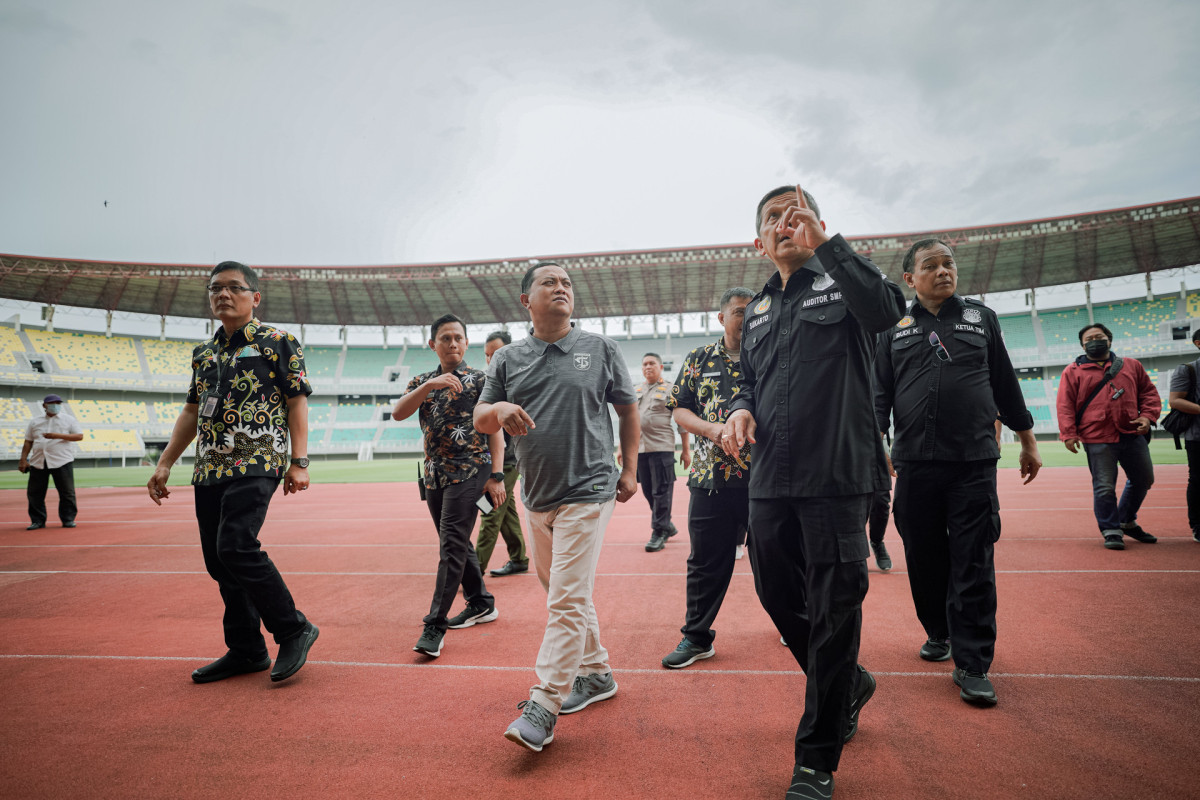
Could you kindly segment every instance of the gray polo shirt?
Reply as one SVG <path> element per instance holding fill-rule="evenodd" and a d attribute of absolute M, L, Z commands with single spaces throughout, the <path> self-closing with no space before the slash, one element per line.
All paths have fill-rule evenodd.
<path fill-rule="evenodd" d="M 1192 402 L 1200 402 L 1200 358 L 1191 363 L 1196 372 L 1196 382 L 1193 387 L 1190 372 L 1182 365 L 1173 372 L 1168 392 L 1187 392 L 1186 399 Z M 1200 441 L 1200 423 L 1194 421 L 1191 425 L 1180 438 L 1185 441 Z"/>
<path fill-rule="evenodd" d="M 543 512 L 567 504 L 586 502 L 605 502 L 615 496 L 619 472 L 613 460 L 614 435 L 607 405 L 632 405 L 638 400 L 618 346 L 608 338 L 574 328 L 566 337 L 550 344 L 532 336 L 497 350 L 487 371 L 488 379 L 479 398 L 480 403 L 512 402 L 521 406 L 537 425 L 527 435 L 511 437 L 522 478 L 522 501 L 530 511 Z"/>

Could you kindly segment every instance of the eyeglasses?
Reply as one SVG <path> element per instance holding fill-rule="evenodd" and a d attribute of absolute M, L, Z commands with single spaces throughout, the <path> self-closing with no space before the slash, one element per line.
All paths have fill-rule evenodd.
<path fill-rule="evenodd" d="M 952 358 L 936 332 L 931 332 L 928 338 L 929 344 L 934 348 L 937 358 L 943 362 L 950 362 Z"/>
<path fill-rule="evenodd" d="M 227 290 L 234 296 L 244 293 L 253 292 L 254 290 L 248 287 L 239 285 L 228 285 L 212 284 L 207 287 L 208 294 L 215 296 L 218 295 L 223 291 Z"/>

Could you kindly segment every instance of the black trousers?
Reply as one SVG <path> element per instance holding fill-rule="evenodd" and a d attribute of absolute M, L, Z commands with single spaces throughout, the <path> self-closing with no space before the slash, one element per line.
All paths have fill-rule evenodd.
<path fill-rule="evenodd" d="M 869 547 L 863 534 L 872 494 L 834 497 L 750 500 L 748 545 L 760 600 L 807 677 L 804 710 L 796 732 L 795 756 L 797 765 L 830 772 L 837 770 L 847 725 L 850 701 L 858 679 L 857 663 L 862 619 L 861 607 L 868 588 L 867 556 Z"/>
<path fill-rule="evenodd" d="M 688 522 L 691 548 L 687 564 L 685 625 L 680 629 L 684 636 L 698 646 L 708 648 L 716 637 L 712 627 L 725 597 L 735 567 L 735 551 L 748 524 L 749 501 L 747 488 L 725 488 L 712 493 L 705 489 L 690 487 Z"/>
<path fill-rule="evenodd" d="M 670 529 L 673 485 L 676 478 L 674 468 L 674 452 L 651 452 L 638 454 L 637 479 L 641 486 L 643 494 L 651 507 L 652 517 L 652 531 L 666 531 Z"/>
<path fill-rule="evenodd" d="M 962 462 L 910 461 L 894 463 L 897 474 L 894 513 L 897 528 L 904 544 L 910 586 L 918 618 L 930 639 L 950 638 L 955 666 L 969 670 L 987 672 L 994 657 L 997 599 L 993 554 L 994 544 L 1000 534 L 999 502 L 996 490 L 996 461 L 990 460 Z"/>
<path fill-rule="evenodd" d="M 28 480 L 27 489 L 28 511 L 31 523 L 43 525 L 47 522 L 47 512 L 45 502 L 49 480 L 53 478 L 54 485 L 59 497 L 58 513 L 60 521 L 64 524 L 75 520 L 77 512 L 73 473 L 73 462 L 69 462 L 57 468 L 37 468 L 30 465 L 28 469 Z"/>
<path fill-rule="evenodd" d="M 440 545 L 438 570 L 430 611 L 423 619 L 423 623 L 436 625 L 444 630 L 447 625 L 447 617 L 460 586 L 468 604 L 475 607 L 494 607 L 494 598 L 485 588 L 482 573 L 475 550 L 471 543 L 471 536 L 479 509 L 475 504 L 481 495 L 489 474 L 481 469 L 474 477 L 439 489 L 426 489 L 426 502 L 438 531 Z"/>
<path fill-rule="evenodd" d="M 888 488 L 879 490 L 872 496 L 868 525 L 868 536 L 871 543 L 879 543 L 883 541 L 885 535 L 891 500 L 891 480 L 889 476 L 888 481 Z"/>
<path fill-rule="evenodd" d="M 260 659 L 268 653 L 260 625 L 265 626 L 278 644 L 299 635 L 305 630 L 306 618 L 296 608 L 289 590 L 275 566 L 261 546 L 258 537 L 272 496 L 280 481 L 273 477 L 246 477 L 194 488 L 195 506 L 205 566 L 210 576 L 217 582 L 225 607 L 223 622 L 226 646 L 231 650 L 249 659 Z"/>
<path fill-rule="evenodd" d="M 1185 440 L 1184 443 L 1188 466 L 1188 477 L 1186 495 L 1189 527 L 1194 532 L 1200 532 L 1200 441 Z"/>

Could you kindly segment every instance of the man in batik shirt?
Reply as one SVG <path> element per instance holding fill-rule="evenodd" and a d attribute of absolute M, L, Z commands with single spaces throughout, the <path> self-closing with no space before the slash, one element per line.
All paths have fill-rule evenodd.
<path fill-rule="evenodd" d="M 474 430 L 473 410 L 486 381 L 485 372 L 471 368 L 463 361 L 468 347 L 465 324 L 454 314 L 443 315 L 432 324 L 429 345 L 438 355 L 439 367 L 414 377 L 392 411 L 393 420 L 404 420 L 417 411 L 424 438 L 424 495 L 440 539 L 439 562 L 431 608 L 423 619 L 424 630 L 413 650 L 432 657 L 440 656 L 445 631 L 493 621 L 498 617 L 493 596 L 486 590 L 477 556 L 470 540 L 479 508 L 476 504 L 485 492 L 494 508 L 503 504 L 506 497 L 503 468 L 504 440 L 500 432 L 489 437 Z M 461 584 L 467 607 L 452 619 L 447 616 Z"/>
<path fill-rule="evenodd" d="M 272 665 L 259 624 L 266 627 L 280 647 L 270 680 L 283 681 L 302 667 L 319 631 L 296 607 L 286 584 L 257 539 L 271 499 L 282 478 L 285 495 L 309 488 L 307 449 L 307 397 L 311 392 L 299 342 L 287 332 L 261 323 L 252 313 L 261 301 L 256 271 L 235 261 L 218 263 L 210 274 L 208 288 L 212 314 L 222 322 L 215 335 L 195 348 L 192 360 L 192 378 L 184 407 L 147 486 L 151 499 L 158 505 L 171 494 L 168 485 L 170 469 L 194 438 L 198 438 L 192 481 L 203 556 L 208 573 L 218 584 L 225 607 L 223 623 L 227 654 L 192 673 L 194 682 L 205 683 L 267 669 Z"/>
<path fill-rule="evenodd" d="M 738 461 L 727 455 L 716 442 L 723 429 L 731 399 L 738 390 L 742 325 L 746 306 L 754 293 L 747 288 L 733 287 L 721 297 L 718 319 L 724 328 L 724 335 L 715 343 L 697 348 L 688 354 L 673 387 L 673 393 L 667 404 L 678 427 L 696 436 L 696 452 L 692 460 L 687 484 L 691 495 L 687 519 L 691 543 L 686 582 L 686 610 L 682 642 L 661 661 L 665 667 L 679 669 L 715 655 L 713 624 L 722 604 L 734 569 L 736 548 L 748 523 L 749 501 L 748 497 L 750 445 L 746 445 Z"/>

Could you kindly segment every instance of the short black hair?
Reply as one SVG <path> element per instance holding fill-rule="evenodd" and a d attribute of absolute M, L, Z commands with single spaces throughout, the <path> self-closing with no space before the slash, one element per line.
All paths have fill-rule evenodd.
<path fill-rule="evenodd" d="M 723 293 L 720 299 L 718 307 L 722 312 L 733 298 L 745 298 L 752 299 L 754 295 L 753 291 L 745 287 L 737 286 L 728 289 Z"/>
<path fill-rule="evenodd" d="M 431 327 L 431 340 L 437 339 L 437 333 L 441 326 L 450 323 L 457 323 L 461 325 L 465 336 L 466 334 L 466 326 L 462 319 L 453 314 L 445 314 L 434 321 Z"/>
<path fill-rule="evenodd" d="M 642 360 L 643 360 L 647 357 L 652 357 L 658 361 L 661 365 L 663 362 L 662 358 L 658 353 L 648 352 L 643 355 Z"/>
<path fill-rule="evenodd" d="M 1110 342 L 1114 340 L 1113 334 L 1105 325 L 1098 323 L 1090 323 L 1080 329 L 1078 336 L 1080 343 L 1083 344 L 1083 336 L 1086 331 L 1093 329 L 1100 329 L 1106 336 Z"/>
<path fill-rule="evenodd" d="M 512 341 L 511 335 L 507 331 L 501 330 L 490 332 L 485 340 L 485 345 L 495 340 L 499 340 L 503 342 L 504 345 L 509 345 Z"/>
<path fill-rule="evenodd" d="M 761 226 L 762 216 L 762 210 L 766 203 L 772 199 L 781 195 L 789 193 L 793 193 L 797 190 L 795 185 L 777 187 L 766 193 L 759 202 L 756 211 L 756 217 L 755 226 L 756 236 Z M 820 220 L 821 216 L 818 204 L 815 199 L 807 190 L 803 190 L 805 201 L 808 206 L 816 215 Z"/>
<path fill-rule="evenodd" d="M 920 251 L 934 246 L 939 244 L 946 247 L 953 257 L 953 249 L 949 244 L 939 238 L 934 237 L 921 239 L 913 243 L 905 255 L 902 264 L 902 273 L 911 273 L 915 264 L 915 256 Z"/>
<path fill-rule="evenodd" d="M 1192 342 L 1200 341 L 1200 327 L 1193 332 L 1192 337 Z"/>
<path fill-rule="evenodd" d="M 235 261 L 223 261 L 215 266 L 210 273 L 209 279 L 223 272 L 230 271 L 237 271 L 241 273 L 248 287 L 255 292 L 259 292 L 259 282 L 257 273 L 253 269 L 246 265 Z"/>
<path fill-rule="evenodd" d="M 534 276 L 537 270 L 544 267 L 555 266 L 560 268 L 566 271 L 565 267 L 553 261 L 540 261 L 531 266 L 523 275 L 521 287 L 521 294 L 528 294 L 533 282 Z"/>

